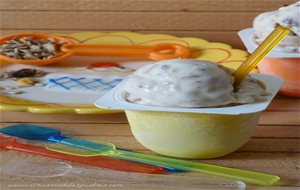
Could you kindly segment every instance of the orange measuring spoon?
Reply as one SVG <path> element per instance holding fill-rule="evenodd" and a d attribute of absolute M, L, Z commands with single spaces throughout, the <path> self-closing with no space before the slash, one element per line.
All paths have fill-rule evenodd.
<path fill-rule="evenodd" d="M 6 62 L 15 63 L 27 64 L 32 65 L 45 65 L 55 63 L 63 60 L 73 55 L 84 56 L 114 56 L 131 57 L 135 57 L 146 58 L 154 60 L 160 60 L 178 58 L 190 58 L 191 54 L 189 48 L 181 45 L 175 44 L 158 44 L 153 46 L 131 45 L 98 45 L 80 44 L 76 44 L 62 37 L 51 35 L 46 34 L 28 33 L 22 34 L 16 34 L 7 36 L 0 38 L 0 44 L 17 37 L 24 37 L 29 36 L 35 39 L 46 39 L 51 38 L 55 39 L 56 43 L 64 42 L 59 51 L 63 54 L 56 57 L 50 59 L 44 60 L 31 60 L 17 59 L 10 57 L 4 55 L 0 53 L 0 59 Z"/>
<path fill-rule="evenodd" d="M 123 171 L 130 172 L 148 173 L 153 174 L 159 174 L 164 172 L 164 169 L 160 167 L 132 162 L 121 160 L 110 158 L 100 156 L 92 157 L 84 157 L 65 154 L 52 151 L 48 150 L 44 147 L 38 146 L 17 142 L 16 138 L 0 134 L 0 148 L 8 149 L 9 150 L 14 150 L 29 153 L 42 156 L 49 157 L 81 163 L 91 165 Z"/>

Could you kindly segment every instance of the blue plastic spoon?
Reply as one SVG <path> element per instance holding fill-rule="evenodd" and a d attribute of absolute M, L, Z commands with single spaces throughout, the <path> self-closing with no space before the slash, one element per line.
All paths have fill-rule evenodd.
<path fill-rule="evenodd" d="M 112 149 L 111 145 L 107 145 L 93 142 L 88 140 L 72 138 L 61 134 L 61 131 L 56 129 L 40 126 L 28 124 L 16 124 L 18 125 L 14 125 L 6 127 L 0 129 L 0 132 L 4 134 L 21 138 L 29 140 L 39 140 L 52 142 L 64 144 L 65 145 L 83 149 L 88 149 L 105 151 L 109 151 Z M 183 170 L 181 170 L 166 166 L 162 166 L 158 164 L 150 164 L 145 158 L 144 162 L 139 162 L 141 163 L 159 166 L 170 171 L 176 172 L 180 172 Z M 132 151 L 121 149 L 115 148 L 119 150 L 127 152 L 132 152 Z M 125 160 L 132 161 L 134 160 L 127 159 Z M 144 154 L 145 157 L 148 156 Z"/>

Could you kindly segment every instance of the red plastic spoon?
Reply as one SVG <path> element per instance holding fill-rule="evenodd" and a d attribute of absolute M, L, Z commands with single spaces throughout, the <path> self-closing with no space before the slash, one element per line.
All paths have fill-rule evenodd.
<path fill-rule="evenodd" d="M 102 167 L 121 171 L 130 172 L 134 172 L 154 174 L 159 174 L 164 172 L 164 169 L 160 167 L 148 165 L 132 162 L 110 158 L 100 156 L 90 157 L 84 157 L 69 155 L 48 150 L 46 148 L 18 142 L 17 143 L 16 138 L 0 134 L 0 148 L 24 152 L 37 155 L 54 158 L 75 162 Z"/>

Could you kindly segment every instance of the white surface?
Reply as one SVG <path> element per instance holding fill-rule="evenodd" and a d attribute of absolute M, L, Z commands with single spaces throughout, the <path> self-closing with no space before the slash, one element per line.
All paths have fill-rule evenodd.
<path fill-rule="evenodd" d="M 122 82 L 116 87 L 104 95 L 95 102 L 96 107 L 104 108 L 120 110 L 128 110 L 151 111 L 175 112 L 198 113 L 210 113 L 217 114 L 234 115 L 252 113 L 261 111 L 265 110 L 277 93 L 283 84 L 283 80 L 280 78 L 272 75 L 256 74 L 251 74 L 252 77 L 263 82 L 266 86 L 266 91 L 271 94 L 268 96 L 266 101 L 252 104 L 247 104 L 235 106 L 228 107 L 214 108 L 178 108 L 166 107 L 150 106 L 131 103 L 125 100 L 124 96 L 121 94 L 122 90 Z"/>
<path fill-rule="evenodd" d="M 82 91 L 76 91 L 50 90 L 45 86 L 31 86 L 33 87 L 18 88 L 19 91 L 23 91 L 26 93 L 20 94 L 10 94 L 5 96 L 8 96 L 31 101 L 62 104 L 79 104 L 85 105 L 89 104 L 93 105 L 95 101 L 107 91 L 102 92 L 92 91 L 88 92 Z M 90 64 L 102 62 L 114 62 L 119 63 L 127 68 L 136 69 L 140 67 L 153 62 L 153 61 L 129 58 L 107 57 L 77 57 L 75 56 L 71 58 L 60 63 L 55 64 L 44 67 L 32 66 L 17 64 L 9 64 L 4 67 L 1 72 L 17 70 L 24 68 L 31 68 L 40 69 L 54 74 L 57 73 L 62 73 L 62 72 L 66 74 L 71 73 L 76 74 L 78 69 L 83 68 Z M 101 76 L 105 78 L 108 77 L 121 77 L 125 78 L 129 73 L 125 74 L 101 73 L 89 71 L 90 72 L 82 71 L 91 76 Z M 20 84 L 11 80 L 5 80 L 1 82 L 1 87 L 16 87 Z M 47 79 L 47 75 L 42 78 L 43 84 Z M 51 76 L 52 74 L 48 75 Z"/>

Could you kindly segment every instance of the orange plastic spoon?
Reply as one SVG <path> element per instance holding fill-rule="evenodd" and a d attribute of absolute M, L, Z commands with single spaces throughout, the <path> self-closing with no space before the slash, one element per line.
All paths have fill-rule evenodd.
<path fill-rule="evenodd" d="M 44 147 L 32 145 L 24 143 L 18 142 L 16 138 L 0 134 L 0 148 L 24 152 L 37 155 L 54 158 L 71 161 L 100 167 L 108 168 L 121 171 L 132 172 L 144 173 L 155 174 L 159 174 L 164 172 L 164 169 L 160 167 L 138 163 L 115 159 L 101 156 L 91 157 L 84 157 L 71 155 L 55 152 L 48 150 Z"/>
<path fill-rule="evenodd" d="M 137 57 L 146 58 L 154 60 L 160 60 L 176 58 L 190 58 L 191 54 L 189 49 L 184 46 L 176 44 L 160 44 L 152 46 L 130 45 L 96 45 L 80 44 L 76 44 L 62 37 L 51 35 L 45 34 L 27 33 L 22 34 L 16 34 L 0 38 L 0 44 L 1 44 L 16 37 L 21 37 L 30 36 L 36 39 L 44 39 L 51 38 L 55 39 L 56 43 L 64 42 L 60 49 L 62 55 L 46 60 L 31 60 L 17 59 L 13 58 L 0 54 L 0 59 L 6 62 L 15 63 L 27 64 L 32 65 L 45 65 L 55 63 L 63 60 L 73 55 L 86 56 L 112 56 L 133 57 Z"/>

